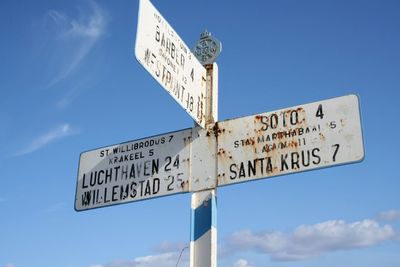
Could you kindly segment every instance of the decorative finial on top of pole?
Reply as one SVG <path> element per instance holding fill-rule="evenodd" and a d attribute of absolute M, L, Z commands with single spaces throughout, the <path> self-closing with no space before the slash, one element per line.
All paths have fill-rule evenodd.
<path fill-rule="evenodd" d="M 204 65 L 212 64 L 218 56 L 222 50 L 222 45 L 220 41 L 214 37 L 213 37 L 209 31 L 205 30 L 204 30 L 202 34 L 200 35 L 200 39 L 197 43 L 195 47 L 193 52 L 196 57 L 200 62 L 203 66 Z"/>
<path fill-rule="evenodd" d="M 203 39 L 212 35 L 211 34 L 206 28 L 203 32 L 202 34 L 201 32 L 200 38 Z"/>

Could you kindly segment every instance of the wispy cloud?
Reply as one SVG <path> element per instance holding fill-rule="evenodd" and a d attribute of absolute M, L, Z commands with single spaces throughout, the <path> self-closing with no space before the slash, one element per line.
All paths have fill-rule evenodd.
<path fill-rule="evenodd" d="M 232 266 L 233 267 L 255 267 L 247 261 L 248 260 L 242 259 L 240 259 L 236 261 Z"/>
<path fill-rule="evenodd" d="M 72 85 L 62 97 L 55 104 L 55 106 L 59 109 L 64 109 L 68 107 L 81 93 L 86 88 L 87 90 L 88 86 L 84 84 L 87 82 L 88 78 L 84 79 L 81 79 Z"/>
<path fill-rule="evenodd" d="M 105 33 L 108 20 L 108 15 L 97 3 L 92 0 L 87 2 L 89 3 L 89 9 L 79 13 L 79 16 L 75 17 L 68 16 L 68 15 L 61 11 L 51 10 L 47 13 L 47 23 L 53 24 L 53 28 L 55 28 L 55 37 L 57 41 L 56 46 L 60 49 L 56 49 L 54 56 L 58 59 L 52 62 L 52 66 L 56 71 L 48 83 L 47 87 L 53 86 L 64 80 L 72 74 L 80 65 L 98 41 Z"/>
<path fill-rule="evenodd" d="M 399 221 L 400 219 L 400 210 L 387 210 L 389 211 L 385 211 L 378 214 L 377 219 L 381 221 L 385 221 L 392 222 Z"/>
<path fill-rule="evenodd" d="M 226 238 L 226 249 L 231 252 L 250 250 L 256 251 L 270 255 L 272 260 L 281 261 L 301 260 L 317 256 L 332 251 L 369 247 L 388 240 L 395 239 L 397 234 L 393 228 L 389 225 L 380 226 L 375 220 L 366 219 L 365 220 L 348 223 L 342 220 L 332 220 L 312 225 L 302 225 L 296 228 L 292 233 L 286 234 L 278 231 L 270 232 L 254 232 L 250 230 L 245 230 L 237 232 Z"/>
<path fill-rule="evenodd" d="M 14 156 L 20 156 L 28 154 L 36 151 L 42 148 L 55 141 L 77 133 L 77 131 L 71 128 L 70 124 L 63 124 L 43 134 L 31 141 L 31 143 L 26 146 L 26 147 L 14 154 Z"/>

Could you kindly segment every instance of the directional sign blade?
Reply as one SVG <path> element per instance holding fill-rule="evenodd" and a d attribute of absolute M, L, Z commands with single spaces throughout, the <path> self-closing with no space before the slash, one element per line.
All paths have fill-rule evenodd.
<path fill-rule="evenodd" d="M 135 54 L 137 59 L 143 66 L 160 84 L 189 114 L 200 126 L 205 127 L 205 110 L 206 106 L 205 102 L 206 92 L 206 70 L 198 61 L 187 46 L 171 26 L 148 0 L 140 0 L 138 24 L 137 31 L 135 49 Z"/>
<path fill-rule="evenodd" d="M 219 186 L 297 172 L 336 165 L 361 161 L 364 157 L 364 153 L 362 133 L 360 118 L 358 97 L 354 95 L 350 95 L 322 101 L 241 118 L 229 120 L 218 123 L 218 182 Z"/>
<path fill-rule="evenodd" d="M 78 211 L 157 197 L 185 192 L 189 192 L 190 162 L 190 141 L 192 134 L 192 129 L 184 130 L 101 148 L 82 153 L 80 157 L 75 204 L 75 209 Z"/>

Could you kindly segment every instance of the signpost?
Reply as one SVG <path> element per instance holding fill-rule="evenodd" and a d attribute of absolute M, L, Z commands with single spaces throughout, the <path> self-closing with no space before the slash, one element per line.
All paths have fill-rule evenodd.
<path fill-rule="evenodd" d="M 345 96 L 260 114 L 218 122 L 218 68 L 214 61 L 222 49 L 221 43 L 206 31 L 202 35 L 195 49 L 196 55 L 205 66 L 203 67 L 175 31 L 148 0 L 140 0 L 139 16 L 135 50 L 136 57 L 143 66 L 193 118 L 198 126 L 192 128 L 83 152 L 80 157 L 75 203 L 75 209 L 78 211 L 187 192 L 192 192 L 192 218 L 190 252 L 190 267 L 217 267 L 216 188 L 220 186 L 337 165 L 361 161 L 364 157 L 364 153 L 358 96 L 352 95 Z"/>
<path fill-rule="evenodd" d="M 364 155 L 358 96 L 354 95 L 345 96 L 280 110 L 225 121 L 218 123 L 218 186 L 247 181 L 308 170 L 361 161 Z"/>
<path fill-rule="evenodd" d="M 205 103 L 206 91 L 206 69 L 201 65 L 188 47 L 175 31 L 152 4 L 147 0 L 141 0 L 139 6 L 139 14 L 135 50 L 135 54 L 137 59 L 141 64 L 155 79 L 186 111 L 196 122 L 199 126 L 205 127 L 205 117 L 206 107 Z"/>

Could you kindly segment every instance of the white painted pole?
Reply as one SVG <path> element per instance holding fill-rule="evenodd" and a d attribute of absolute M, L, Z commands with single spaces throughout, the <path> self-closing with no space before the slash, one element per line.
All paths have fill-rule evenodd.
<path fill-rule="evenodd" d="M 190 267 L 217 267 L 217 216 L 216 193 L 216 189 L 212 189 L 193 193 L 191 201 L 191 232 L 190 255 Z M 206 128 L 212 126 L 218 119 L 218 67 L 216 63 L 205 65 L 207 70 L 207 74 L 206 119 Z M 215 171 L 211 172 L 215 176 L 211 178 L 216 181 L 217 177 L 217 170 L 214 166 Z M 215 146 L 215 151 L 218 149 Z"/>

